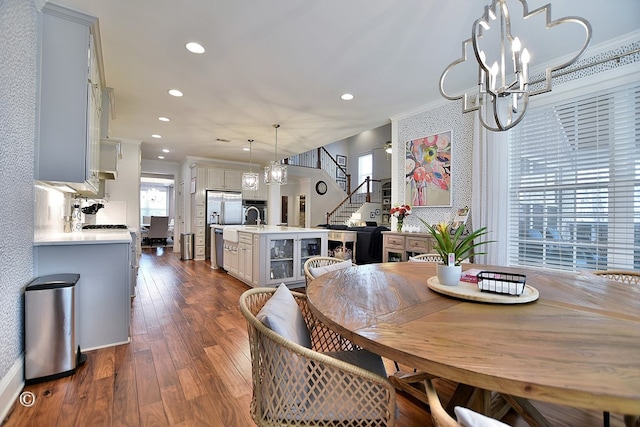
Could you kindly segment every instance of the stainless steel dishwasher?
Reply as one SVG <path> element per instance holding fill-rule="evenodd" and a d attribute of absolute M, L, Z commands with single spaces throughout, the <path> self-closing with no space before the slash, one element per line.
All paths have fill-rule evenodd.
<path fill-rule="evenodd" d="M 215 237 L 216 259 L 216 263 L 219 268 L 223 268 L 224 263 L 223 262 L 224 251 L 223 248 L 224 241 L 223 236 L 223 229 L 219 228 L 215 228 Z"/>

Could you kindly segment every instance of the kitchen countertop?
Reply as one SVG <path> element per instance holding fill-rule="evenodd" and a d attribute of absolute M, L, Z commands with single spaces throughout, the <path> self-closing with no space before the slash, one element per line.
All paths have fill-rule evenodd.
<path fill-rule="evenodd" d="M 131 243 L 131 238 L 130 231 L 125 229 L 112 229 L 108 230 L 85 230 L 78 232 L 65 233 L 63 232 L 44 232 L 36 234 L 34 238 L 33 246 L 60 245 L 100 244 L 121 243 Z"/>
<path fill-rule="evenodd" d="M 322 228 L 309 228 L 285 226 L 269 225 L 260 226 L 252 225 L 211 225 L 211 228 L 226 229 L 233 229 L 239 232 L 246 232 L 259 234 L 272 233 L 276 232 L 281 233 L 288 233 L 323 232 L 329 230 Z"/>
<path fill-rule="evenodd" d="M 223 228 L 223 240 L 230 242 L 238 242 L 238 233 L 241 232 L 256 234 L 292 233 L 300 234 L 301 233 L 309 233 L 328 232 L 328 230 L 323 228 L 309 228 L 295 227 L 271 225 L 258 226 L 254 225 L 231 225 L 225 226 L 213 225 L 212 228 Z"/>

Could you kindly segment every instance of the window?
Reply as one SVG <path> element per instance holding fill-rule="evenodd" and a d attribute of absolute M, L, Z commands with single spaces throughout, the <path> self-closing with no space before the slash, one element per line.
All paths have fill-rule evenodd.
<path fill-rule="evenodd" d="M 614 89 L 590 94 L 530 110 L 523 122 L 509 133 L 509 188 L 509 265 L 530 265 L 569 270 L 592 269 L 640 269 L 640 84 L 634 83 Z"/>
<path fill-rule="evenodd" d="M 140 224 L 149 223 L 143 219 L 146 217 L 157 216 L 172 216 L 171 207 L 171 200 L 173 196 L 173 179 L 156 178 L 142 177 L 140 189 Z"/>
<path fill-rule="evenodd" d="M 358 181 L 357 185 L 359 185 L 365 181 L 367 177 L 373 178 L 373 156 L 370 152 L 369 154 L 358 156 Z M 368 190 L 366 186 L 362 186 L 358 192 L 360 193 L 364 193 Z"/>

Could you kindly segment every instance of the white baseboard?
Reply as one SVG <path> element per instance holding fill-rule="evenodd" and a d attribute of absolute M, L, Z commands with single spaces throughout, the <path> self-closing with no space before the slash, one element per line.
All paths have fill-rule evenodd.
<path fill-rule="evenodd" d="M 0 423 L 4 420 L 12 406 L 20 394 L 24 386 L 24 359 L 22 356 L 12 367 L 4 378 L 0 379 Z"/>

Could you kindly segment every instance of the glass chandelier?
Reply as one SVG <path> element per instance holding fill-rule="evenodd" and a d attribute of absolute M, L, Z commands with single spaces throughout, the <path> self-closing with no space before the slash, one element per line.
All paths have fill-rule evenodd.
<path fill-rule="evenodd" d="M 242 178 L 242 190 L 250 190 L 254 191 L 258 190 L 259 186 L 259 177 L 257 173 L 252 173 L 252 144 L 254 141 L 253 139 L 249 139 L 250 165 L 250 171 L 243 173 Z"/>
<path fill-rule="evenodd" d="M 510 15 L 506 0 L 494 0 L 485 9 L 484 15 L 475 21 L 472 28 L 472 37 L 463 42 L 463 56 L 450 64 L 441 75 L 439 88 L 442 96 L 450 100 L 463 99 L 463 114 L 478 109 L 481 125 L 490 131 L 505 131 L 517 125 L 523 118 L 527 110 L 529 97 L 551 91 L 552 87 L 552 72 L 566 67 L 574 63 L 587 48 L 591 40 L 591 26 L 584 18 L 570 16 L 551 21 L 551 3 L 530 12 L 526 0 L 518 0 L 523 9 L 522 19 L 526 20 L 542 12 L 546 17 L 545 30 L 568 22 L 580 24 L 585 29 L 585 38 L 582 46 L 575 56 L 564 62 L 546 68 L 545 78 L 531 82 L 529 72 L 532 55 L 525 46 L 525 42 L 512 33 L 511 19 L 516 19 Z M 473 55 L 477 63 L 477 90 L 461 95 L 448 95 L 444 88 L 444 82 L 450 70 L 467 60 L 467 50 L 470 45 L 473 49 Z"/>
<path fill-rule="evenodd" d="M 275 160 L 271 162 L 269 166 L 265 167 L 264 176 L 264 180 L 267 185 L 275 184 L 280 185 L 287 184 L 287 167 L 279 162 L 277 152 L 277 140 L 278 128 L 281 126 L 278 124 L 274 124 L 273 126 L 275 129 Z"/>

